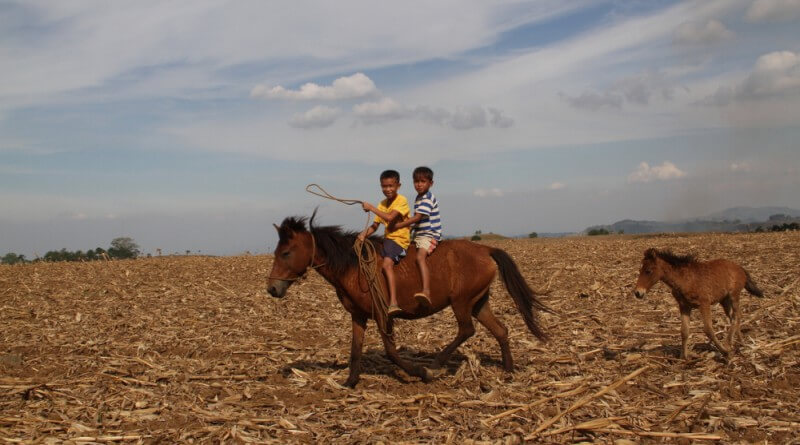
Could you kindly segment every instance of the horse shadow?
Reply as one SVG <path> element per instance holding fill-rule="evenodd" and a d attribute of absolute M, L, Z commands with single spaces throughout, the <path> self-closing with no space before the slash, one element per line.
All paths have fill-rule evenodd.
<path fill-rule="evenodd" d="M 409 376 L 392 363 L 382 348 L 372 348 L 365 351 L 362 356 L 362 374 L 381 375 L 393 378 L 399 382 L 406 383 L 415 378 Z M 315 371 L 329 372 L 349 369 L 349 362 L 342 362 L 335 360 L 311 360 L 305 359 L 295 361 L 287 364 L 280 369 L 280 374 L 285 378 L 291 376 L 293 368 L 304 372 Z M 435 353 L 408 348 L 398 348 L 400 357 L 412 363 L 431 367 L 436 357 Z M 446 375 L 454 375 L 463 364 L 468 361 L 468 357 L 456 351 L 450 357 L 447 363 L 443 364 L 441 368 L 443 372 L 442 377 Z M 479 352 L 477 356 L 482 366 L 492 366 L 502 368 L 502 361 L 497 358 Z"/>

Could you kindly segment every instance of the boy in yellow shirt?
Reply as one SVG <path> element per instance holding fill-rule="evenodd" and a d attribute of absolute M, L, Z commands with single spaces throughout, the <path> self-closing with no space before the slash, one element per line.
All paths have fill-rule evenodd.
<path fill-rule="evenodd" d="M 359 234 L 358 238 L 363 241 L 378 229 L 381 224 L 385 225 L 382 259 L 382 268 L 387 280 L 390 301 L 387 315 L 392 316 L 403 311 L 397 304 L 395 280 L 393 267 L 407 254 L 406 250 L 410 243 L 410 229 L 406 227 L 395 229 L 394 224 L 406 220 L 409 216 L 410 211 L 406 197 L 397 193 L 401 185 L 399 172 L 392 170 L 386 170 L 380 174 L 381 189 L 386 199 L 382 200 L 377 207 L 365 201 L 362 206 L 365 212 L 372 212 L 376 214 L 373 224 Z"/>

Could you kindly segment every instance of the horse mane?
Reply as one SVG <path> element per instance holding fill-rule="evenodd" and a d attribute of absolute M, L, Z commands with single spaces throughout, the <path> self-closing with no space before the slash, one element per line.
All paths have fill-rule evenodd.
<path fill-rule="evenodd" d="M 691 254 L 681 255 L 675 254 L 669 250 L 665 250 L 649 249 L 646 254 L 647 256 L 660 258 L 672 266 L 678 267 L 683 266 L 687 266 L 698 262 L 695 256 Z"/>
<path fill-rule="evenodd" d="M 335 275 L 340 275 L 352 267 L 358 267 L 359 259 L 353 247 L 357 237 L 357 232 L 343 230 L 341 226 L 315 226 L 314 221 L 317 212 L 316 208 L 310 219 L 303 217 L 287 217 L 282 223 L 278 230 L 281 242 L 292 238 L 294 232 L 310 232 L 314 238 L 317 248 L 325 254 L 327 265 Z M 379 254 L 383 250 L 378 237 L 372 236 L 368 240 L 374 244 Z M 305 227 L 308 221 L 308 228 Z"/>

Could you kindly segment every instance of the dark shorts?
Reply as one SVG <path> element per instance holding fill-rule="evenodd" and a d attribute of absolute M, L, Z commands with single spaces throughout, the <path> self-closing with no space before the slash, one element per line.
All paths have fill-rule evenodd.
<path fill-rule="evenodd" d="M 383 243 L 383 249 L 382 256 L 390 258 L 397 264 L 402 258 L 406 256 L 407 251 L 395 242 L 391 240 L 385 239 Z"/>

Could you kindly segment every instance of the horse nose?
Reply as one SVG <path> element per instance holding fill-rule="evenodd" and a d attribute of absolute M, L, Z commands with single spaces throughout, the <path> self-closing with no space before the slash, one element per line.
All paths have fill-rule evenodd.
<path fill-rule="evenodd" d="M 273 284 L 268 286 L 267 291 L 270 295 L 274 297 L 278 297 L 278 291 L 277 287 Z"/>
<path fill-rule="evenodd" d="M 644 297 L 645 293 L 639 290 L 640 289 L 636 289 L 634 290 L 634 294 L 637 298 L 641 298 L 640 299 Z"/>

